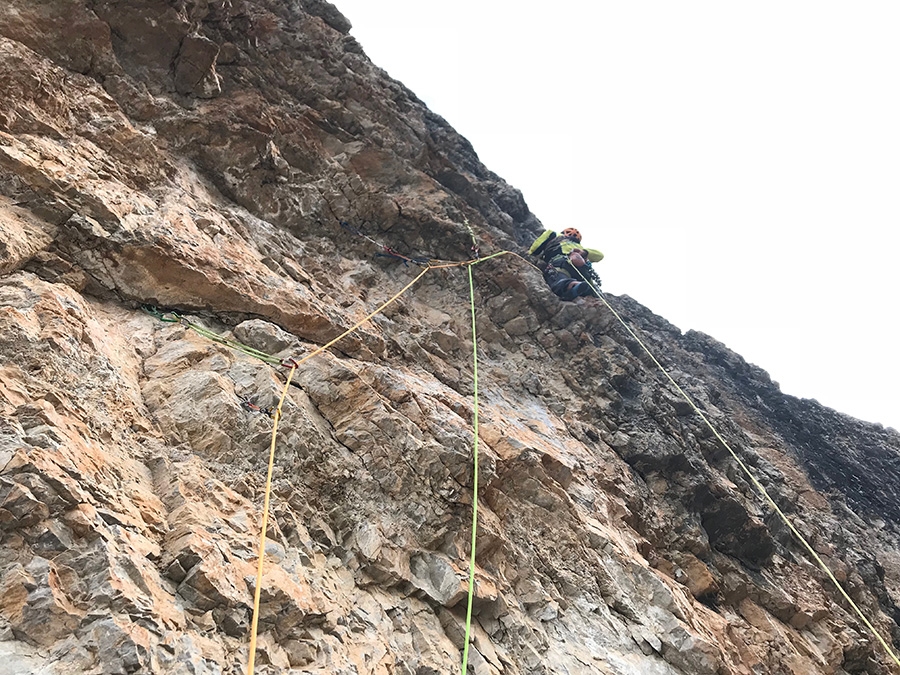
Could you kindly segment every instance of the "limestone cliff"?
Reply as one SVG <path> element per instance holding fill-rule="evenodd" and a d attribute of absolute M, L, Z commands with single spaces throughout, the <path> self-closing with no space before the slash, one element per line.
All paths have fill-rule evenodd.
<path fill-rule="evenodd" d="M 483 166 L 466 140 L 368 60 L 344 17 L 325 0 L 3 0 L 0 14 L 0 673 L 244 673 L 271 418 L 257 411 L 275 403 L 285 372 L 141 310 L 143 304 L 181 311 L 211 330 L 280 357 L 299 356 L 341 333 L 409 282 L 419 268 L 377 253 L 372 241 L 340 227 L 342 219 L 406 256 L 467 260 L 473 230 L 483 253 L 521 249 L 541 228 L 520 194 Z M 473 671 L 476 675 L 890 673 L 892 663 L 710 433 L 603 305 L 560 303 L 522 260 L 506 255 L 474 267 L 480 355 L 481 453 Z M 459 672 L 472 494 L 472 373 L 467 278 L 462 270 L 433 270 L 387 311 L 299 371 L 281 421 L 262 602 L 258 672 L 419 675 Z M 900 645 L 900 434 L 780 393 L 766 374 L 705 334 L 683 333 L 627 297 L 610 298 L 763 482 L 882 633 Z"/>

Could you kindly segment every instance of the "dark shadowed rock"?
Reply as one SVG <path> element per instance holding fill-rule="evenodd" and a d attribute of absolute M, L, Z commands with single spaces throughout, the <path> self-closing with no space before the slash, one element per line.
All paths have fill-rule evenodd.
<path fill-rule="evenodd" d="M 183 41 L 175 65 L 175 89 L 182 94 L 193 94 L 201 98 L 213 98 L 221 93 L 221 85 L 215 70 L 216 59 L 219 53 L 219 46 L 210 39 L 195 35 L 187 35 Z"/>

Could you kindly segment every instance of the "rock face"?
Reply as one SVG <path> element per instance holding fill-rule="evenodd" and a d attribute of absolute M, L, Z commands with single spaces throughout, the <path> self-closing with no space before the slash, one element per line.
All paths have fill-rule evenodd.
<path fill-rule="evenodd" d="M 285 372 L 140 309 L 144 303 L 178 310 L 200 325 L 278 357 L 298 356 L 340 334 L 411 281 L 418 268 L 374 255 L 372 239 L 408 256 L 467 260 L 473 228 L 482 251 L 520 250 L 541 228 L 518 192 L 481 165 L 471 146 L 405 88 L 369 62 L 338 10 L 323 0 L 3 0 L 0 17 L 0 673 L 242 673 L 246 664 L 259 526 L 271 420 L 259 410 L 275 404 Z M 481 405 L 479 521 L 471 671 L 478 675 L 895 673 L 888 657 L 729 456 L 603 305 L 558 302 L 533 268 L 509 254 L 475 266 Z M 279 436 L 261 611 L 258 672 L 419 675 L 458 672 L 462 647 L 472 483 L 473 392 L 467 279 L 462 269 L 432 270 L 394 305 L 330 351 L 303 364 L 288 394 Z M 883 635 L 900 645 L 900 434 L 781 394 L 766 374 L 706 335 L 681 332 L 627 297 L 611 298 L 746 462 Z M 340 227 L 342 219 L 367 232 L 368 239 Z"/>

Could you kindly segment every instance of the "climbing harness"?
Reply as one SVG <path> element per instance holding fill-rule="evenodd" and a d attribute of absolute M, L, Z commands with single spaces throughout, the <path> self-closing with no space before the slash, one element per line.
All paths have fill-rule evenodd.
<path fill-rule="evenodd" d="M 604 304 L 687 402 L 736 462 L 754 486 L 828 577 L 842 596 L 853 609 L 859 618 L 879 642 L 893 661 L 900 667 L 900 659 L 885 639 L 850 596 L 828 566 L 803 535 L 798 530 L 745 463 L 731 447 L 694 401 L 674 379 L 635 332 L 612 306 L 598 288 L 594 287 L 597 296 Z M 589 280 L 582 275 L 582 279 L 590 284 Z"/>
<path fill-rule="evenodd" d="M 588 268 L 588 275 L 598 287 L 602 284 L 600 279 L 593 267 L 589 250 L 583 249 L 588 252 L 581 267 L 576 266 L 569 254 L 582 249 L 574 246 L 573 241 L 580 245 L 582 235 L 574 228 L 565 228 L 559 236 L 550 230 L 545 230 L 532 244 L 528 251 L 529 255 L 538 257 L 541 262 L 540 268 L 545 275 L 552 274 L 553 269 L 558 270 L 560 274 L 575 280 L 580 276 L 584 278 L 584 267 Z M 566 295 L 562 295 L 554 288 L 554 293 L 565 299 L 574 299 Z"/>

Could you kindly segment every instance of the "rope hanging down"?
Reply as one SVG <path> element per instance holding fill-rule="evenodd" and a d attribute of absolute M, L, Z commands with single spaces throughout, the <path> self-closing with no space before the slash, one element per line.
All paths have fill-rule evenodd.
<path fill-rule="evenodd" d="M 258 551 L 258 559 L 256 583 L 251 628 L 250 650 L 247 674 L 254 675 L 256 643 L 258 629 L 259 607 L 265 552 L 265 542 L 267 530 L 269 508 L 278 424 L 282 413 L 282 406 L 295 371 L 305 362 L 328 348 L 343 338 L 355 331 L 367 321 L 381 312 L 400 297 L 426 274 L 431 268 L 427 267 L 401 290 L 363 319 L 337 337 L 304 357 L 299 361 L 290 360 L 290 371 L 274 416 L 268 468 L 265 489 L 262 521 Z"/>
<path fill-rule="evenodd" d="M 282 405 L 295 370 L 305 362 L 356 330 L 364 323 L 385 309 L 402 295 L 425 275 L 434 266 L 428 266 L 400 291 L 374 311 L 336 338 L 307 355 L 298 362 L 291 359 L 291 369 L 277 408 L 275 412 L 264 500 L 263 517 L 258 552 L 258 562 L 251 631 L 250 653 L 247 674 L 253 675 L 258 627 L 259 604 L 262 581 L 272 473 L 274 464 L 277 428 L 281 413 Z M 471 621 L 471 615 L 474 593 L 475 552 L 477 521 L 478 469 L 478 403 L 477 348 L 475 326 L 474 286 L 471 269 L 472 265 L 502 255 L 505 251 L 485 258 L 458 263 L 441 265 L 441 267 L 467 266 L 469 277 L 473 336 L 474 383 L 474 452 L 473 509 L 470 567 L 465 638 L 462 673 L 466 674 Z"/>
<path fill-rule="evenodd" d="M 883 636 L 849 595 L 828 566 L 773 499 L 765 488 L 713 425 L 693 400 L 674 379 L 635 332 L 611 305 L 597 287 L 582 275 L 582 279 L 590 284 L 600 299 L 626 330 L 637 342 L 658 368 L 698 415 L 744 472 L 755 487 L 824 572 L 863 623 L 876 638 L 896 665 L 900 667 L 900 659 Z"/>
<path fill-rule="evenodd" d="M 253 605 L 253 610 L 249 651 L 248 674 L 254 674 L 259 611 L 265 553 L 265 544 L 269 512 L 269 508 L 278 424 L 282 415 L 282 407 L 298 365 L 292 365 L 274 413 L 272 434 L 268 464 L 260 537 L 258 549 L 258 560 Z"/>
<path fill-rule="evenodd" d="M 478 369 L 477 341 L 475 309 L 474 285 L 471 264 L 468 268 L 468 275 L 470 294 L 473 350 L 474 411 L 473 416 L 474 437 L 473 454 L 473 482 L 471 546 L 469 566 L 468 590 L 463 657 L 461 674 L 466 675 L 470 643 L 471 621 L 474 592 L 477 522 L 478 490 L 478 450 L 479 428 Z"/>

